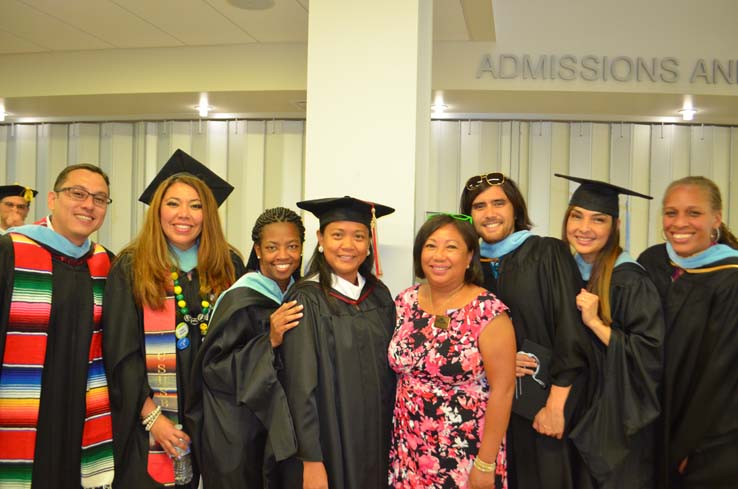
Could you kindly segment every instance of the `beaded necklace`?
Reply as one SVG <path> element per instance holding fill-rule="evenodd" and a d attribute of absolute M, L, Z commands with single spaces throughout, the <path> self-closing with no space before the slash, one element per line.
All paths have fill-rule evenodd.
<path fill-rule="evenodd" d="M 176 303 L 183 318 L 184 322 L 194 327 L 199 327 L 200 334 L 204 337 L 208 331 L 208 322 L 210 314 L 210 310 L 211 302 L 203 297 L 201 303 L 201 313 L 195 317 L 191 316 L 187 303 L 183 294 L 183 290 L 179 282 L 179 275 L 177 271 L 172 271 L 171 276 L 173 283 L 173 290 L 175 295 Z M 210 294 L 210 301 L 213 297 L 213 294 Z"/>

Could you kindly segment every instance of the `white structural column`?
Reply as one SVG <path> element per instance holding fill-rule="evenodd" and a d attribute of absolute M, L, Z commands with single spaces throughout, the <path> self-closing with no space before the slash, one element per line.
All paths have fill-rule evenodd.
<path fill-rule="evenodd" d="M 380 250 L 384 273 L 383 280 L 394 294 L 412 283 L 412 244 L 414 236 L 415 169 L 427 168 L 430 148 L 430 101 L 432 34 L 432 2 L 425 0 L 374 0 L 311 0 L 309 18 L 306 142 L 304 193 L 306 199 L 349 195 L 395 207 L 396 213 L 379 221 Z M 305 252 L 306 259 L 313 253 L 317 220 L 305 215 L 308 235 Z"/>

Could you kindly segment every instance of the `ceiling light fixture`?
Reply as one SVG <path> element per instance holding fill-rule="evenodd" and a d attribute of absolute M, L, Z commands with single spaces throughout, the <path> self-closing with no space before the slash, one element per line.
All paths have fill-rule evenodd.
<path fill-rule="evenodd" d="M 202 118 L 207 117 L 209 112 L 214 108 L 209 105 L 208 97 L 208 93 L 201 93 L 200 95 L 199 104 L 193 107 L 198 110 L 199 116 Z"/>
<path fill-rule="evenodd" d="M 202 104 L 194 106 L 194 109 L 198 110 L 199 115 L 202 119 L 203 118 L 207 117 L 209 112 L 213 109 L 213 107 L 206 104 Z"/>
<path fill-rule="evenodd" d="M 693 108 L 689 107 L 691 108 L 684 108 L 678 112 L 682 115 L 682 119 L 685 121 L 689 121 L 693 120 L 695 115 L 697 111 Z"/>
<path fill-rule="evenodd" d="M 435 103 L 431 105 L 431 109 L 433 113 L 444 113 L 448 107 L 448 106 L 442 103 Z"/>

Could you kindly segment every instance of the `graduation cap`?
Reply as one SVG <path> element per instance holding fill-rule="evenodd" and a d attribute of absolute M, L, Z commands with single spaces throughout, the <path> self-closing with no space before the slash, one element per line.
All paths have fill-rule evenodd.
<path fill-rule="evenodd" d="M 630 195 L 652 200 L 651 196 L 643 194 L 605 182 L 555 173 L 555 176 L 570 180 L 581 184 L 574 192 L 570 198 L 569 205 L 581 207 L 588 210 L 599 212 L 610 215 L 614 217 L 619 217 L 619 195 Z"/>
<path fill-rule="evenodd" d="M 220 177 L 210 169 L 188 154 L 180 149 L 177 149 L 143 192 L 139 198 L 139 201 L 149 205 L 156 191 L 162 182 L 171 176 L 180 173 L 184 173 L 192 175 L 203 181 L 211 190 L 219 207 L 223 203 L 234 189 L 234 187 Z"/>
<path fill-rule="evenodd" d="M 16 196 L 23 197 L 29 204 L 38 193 L 38 191 L 21 185 L 17 184 L 0 186 L 0 199 L 7 197 Z"/>
<path fill-rule="evenodd" d="M 371 228 L 374 219 L 393 213 L 395 209 L 376 203 L 361 200 L 348 196 L 336 198 L 325 198 L 302 201 L 295 204 L 300 208 L 309 211 L 319 219 L 321 227 L 336 221 L 350 221 L 362 223 Z"/>
<path fill-rule="evenodd" d="M 372 243 L 374 251 L 374 263 L 376 275 L 382 277 L 382 271 L 378 248 L 378 235 L 376 223 L 376 219 L 392 213 L 395 209 L 381 204 L 365 201 L 348 196 L 336 198 L 325 198 L 302 201 L 295 204 L 300 208 L 309 211 L 319 219 L 321 228 L 332 222 L 341 221 L 348 221 L 357 222 L 365 225 L 372 230 Z"/>

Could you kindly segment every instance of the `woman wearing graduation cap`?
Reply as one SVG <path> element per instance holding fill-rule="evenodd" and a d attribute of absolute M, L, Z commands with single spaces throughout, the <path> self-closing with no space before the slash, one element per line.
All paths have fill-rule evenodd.
<path fill-rule="evenodd" d="M 191 434 L 201 470 L 205 489 L 234 489 L 281 488 L 276 463 L 294 455 L 296 448 L 291 417 L 282 387 L 277 380 L 275 349 L 280 346 L 285 332 L 298 324 L 302 307 L 294 301 L 283 303 L 284 294 L 299 277 L 305 231 L 301 218 L 290 209 L 279 207 L 265 210 L 258 218 L 252 229 L 253 246 L 247 267 L 250 271 L 237 280 L 217 301 L 207 335 L 199 351 L 193 369 L 191 402 L 187 408 L 187 417 L 193 429 Z"/>
<path fill-rule="evenodd" d="M 0 235 L 4 235 L 10 227 L 18 226 L 22 226 L 29 212 L 31 203 L 38 192 L 36 190 L 16 184 L 10 185 L 0 186 Z"/>
<path fill-rule="evenodd" d="M 394 209 L 378 204 L 366 202 L 348 196 L 298 202 L 297 206 L 314 214 L 319 220 L 318 242 L 304 279 L 293 286 L 287 298 L 305 306 L 298 326 L 285 334 L 281 350 L 284 365 L 280 375 L 293 417 L 298 445 L 296 459 L 284 466 L 285 488 L 375 489 L 387 486 L 388 460 L 396 378 L 387 361 L 387 349 L 395 324 L 395 306 L 387 287 L 371 273 L 376 243 L 372 245 L 375 219 L 391 213 Z"/>
<path fill-rule="evenodd" d="M 662 393 L 662 415 L 659 422 L 659 435 L 656 442 L 657 466 L 657 488 L 696 488 L 725 489 L 738 487 L 738 369 L 736 365 L 738 358 L 738 241 L 723 222 L 721 192 L 714 182 L 702 176 L 689 176 L 672 182 L 667 188 L 663 199 L 662 224 L 666 243 L 650 247 L 638 257 L 654 282 L 662 300 L 667 332 L 664 344 L 664 369 Z"/>
<path fill-rule="evenodd" d="M 207 333 L 210 310 L 219 294 L 228 288 L 245 270 L 241 259 L 225 239 L 217 209 L 233 188 L 206 167 L 181 150 L 177 150 L 138 200 L 149 204 L 144 224 L 138 236 L 120 254 L 112 268 L 106 286 L 106 300 L 103 315 L 105 330 L 103 345 L 106 370 L 109 382 L 113 421 L 116 470 L 115 488 L 154 488 L 175 482 L 172 458 L 178 449 L 186 450 L 190 440 L 186 429 L 176 426 L 183 421 L 183 410 L 188 400 L 192 365 L 203 338 Z M 197 487 L 199 477 L 196 469 L 193 481 L 181 487 Z"/>
<path fill-rule="evenodd" d="M 619 194 L 651 199 L 651 197 L 604 182 L 557 174 L 555 175 L 581 184 L 572 195 L 563 222 L 562 237 L 576 252 L 574 256 L 586 287 L 575 297 L 584 324 L 595 334 L 594 346 L 598 356 L 597 389 L 593 401 L 572 432 L 570 436 L 582 456 L 592 478 L 592 486 L 598 488 L 648 489 L 653 487 L 653 452 L 654 422 L 659 413 L 658 386 L 662 369 L 663 318 L 658 293 L 643 268 L 620 247 Z"/>

